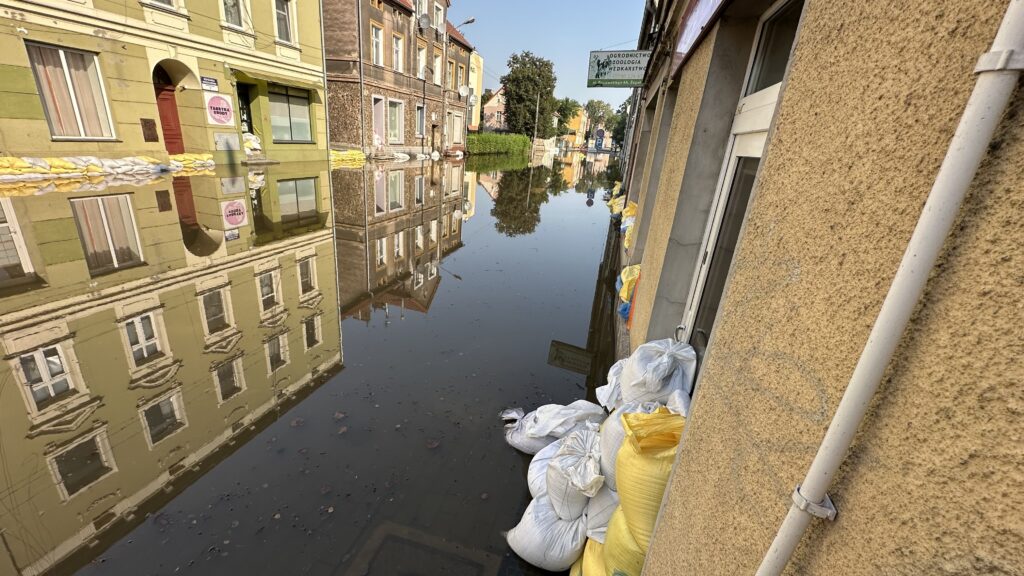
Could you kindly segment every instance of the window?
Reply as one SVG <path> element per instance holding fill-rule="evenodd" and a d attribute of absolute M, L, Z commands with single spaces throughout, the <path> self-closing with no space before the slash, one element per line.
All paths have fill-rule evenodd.
<path fill-rule="evenodd" d="M 154 316 L 151 312 L 128 320 L 124 326 L 127 339 L 133 363 L 136 368 L 143 366 L 153 360 L 163 356 L 160 341 L 157 333 Z"/>
<path fill-rule="evenodd" d="M 429 238 L 430 243 L 433 244 L 437 242 L 438 223 L 437 219 L 433 219 L 430 223 Z"/>
<path fill-rule="evenodd" d="M 152 403 L 142 410 L 142 417 L 151 447 L 165 439 L 175 432 L 185 427 L 186 423 L 184 418 L 183 405 L 180 391 L 176 391 Z"/>
<path fill-rule="evenodd" d="M 268 371 L 272 373 L 286 365 L 288 362 L 288 356 L 287 341 L 284 334 L 280 334 L 269 339 L 265 345 L 268 363 Z"/>
<path fill-rule="evenodd" d="M 465 76 L 465 66 L 459 64 L 457 72 L 457 88 L 461 88 L 464 84 Z"/>
<path fill-rule="evenodd" d="M 455 212 L 453 211 L 451 221 L 451 229 L 453 235 L 458 233 L 458 231 L 460 220 Z"/>
<path fill-rule="evenodd" d="M 300 179 L 280 180 L 277 182 L 281 214 L 281 222 L 284 227 L 289 228 L 311 225 L 319 223 L 319 216 L 317 210 L 316 178 L 304 178 Z"/>
<path fill-rule="evenodd" d="M 8 198 L 0 198 L 0 285 L 8 283 L 15 283 L 33 275 L 33 268 L 25 245 L 14 215 L 13 207 Z"/>
<path fill-rule="evenodd" d="M 449 221 L 446 216 L 442 216 L 441 220 L 442 228 L 442 237 L 447 238 L 449 235 Z"/>
<path fill-rule="evenodd" d="M 424 232 L 423 225 L 417 225 L 415 231 L 415 248 L 418 252 L 424 248 Z"/>
<path fill-rule="evenodd" d="M 419 175 L 415 177 L 415 203 L 418 205 L 422 205 L 424 202 L 425 180 L 424 176 Z"/>
<path fill-rule="evenodd" d="M 309 257 L 298 262 L 299 278 L 300 296 L 305 296 L 315 292 L 317 289 L 317 285 L 315 261 L 314 257 Z"/>
<path fill-rule="evenodd" d="M 266 272 L 258 276 L 258 289 L 261 306 L 261 312 L 264 313 L 270 312 L 280 305 L 280 301 L 278 295 L 278 270 Z"/>
<path fill-rule="evenodd" d="M 200 297 L 205 325 L 207 335 L 213 335 L 228 329 L 231 325 L 231 321 L 229 317 L 229 309 L 226 299 L 226 289 L 219 289 L 204 294 Z"/>
<path fill-rule="evenodd" d="M 401 144 L 404 139 L 404 103 L 400 101 L 388 100 L 388 107 L 387 135 L 389 144 Z"/>
<path fill-rule="evenodd" d="M 382 66 L 384 65 L 383 44 L 383 28 L 376 25 L 371 25 L 371 51 L 372 63 L 375 65 Z"/>
<path fill-rule="evenodd" d="M 416 271 L 415 273 L 413 286 L 415 290 L 419 288 L 424 284 L 424 276 L 422 272 Z"/>
<path fill-rule="evenodd" d="M 379 238 L 375 240 L 376 246 L 376 263 L 378 267 L 383 267 L 386 263 L 386 238 Z"/>
<path fill-rule="evenodd" d="M 404 231 L 400 231 L 394 234 L 394 254 L 396 262 L 404 257 Z"/>
<path fill-rule="evenodd" d="M 387 186 L 388 198 L 388 208 L 390 212 L 404 208 L 404 171 L 393 171 L 388 173 L 388 182 Z"/>
<path fill-rule="evenodd" d="M 434 279 L 437 275 L 437 266 L 436 262 L 432 261 L 428 264 L 428 271 L 427 275 L 428 279 Z"/>
<path fill-rule="evenodd" d="M 803 5 L 803 1 L 793 1 L 782 7 L 763 22 L 759 35 L 754 65 L 751 71 L 749 84 L 746 94 L 752 94 L 782 82 L 796 36 Z"/>
<path fill-rule="evenodd" d="M 71 207 L 85 254 L 86 263 L 91 274 L 95 275 L 143 263 L 130 199 L 128 195 L 109 196 L 75 199 L 71 200 Z"/>
<path fill-rule="evenodd" d="M 69 498 L 116 470 L 105 431 L 102 431 L 76 442 L 50 458 L 49 462 L 51 470 L 58 481 L 58 486 L 64 498 Z"/>
<path fill-rule="evenodd" d="M 387 210 L 387 181 L 382 173 L 376 173 L 374 182 L 375 194 L 375 215 L 384 214 Z"/>
<path fill-rule="evenodd" d="M 113 138 L 113 128 L 96 54 L 92 53 L 31 43 L 25 44 L 51 134 L 54 138 L 82 138 L 105 139 Z"/>
<path fill-rule="evenodd" d="M 283 42 L 291 44 L 294 43 L 292 24 L 291 7 L 291 0 L 275 0 L 275 8 L 277 35 L 277 39 Z"/>
<path fill-rule="evenodd" d="M 445 22 L 444 12 L 443 7 L 439 4 L 435 2 L 434 7 L 433 23 L 435 28 L 440 31 L 443 27 Z"/>
<path fill-rule="evenodd" d="M 403 51 L 404 45 L 404 41 L 402 37 L 398 35 L 393 35 L 392 58 L 392 66 L 395 71 L 400 72 L 404 72 L 404 56 Z"/>
<path fill-rule="evenodd" d="M 460 114 L 454 114 L 452 127 L 453 129 L 453 142 L 456 144 L 462 144 L 464 140 L 464 133 L 463 116 Z"/>
<path fill-rule="evenodd" d="M 222 4 L 224 13 L 224 19 L 226 23 L 232 26 L 240 28 L 242 27 L 242 19 L 241 0 L 222 0 Z"/>
<path fill-rule="evenodd" d="M 416 105 L 416 136 L 420 137 L 424 136 L 426 132 L 425 125 L 425 109 L 423 105 Z"/>
<path fill-rule="evenodd" d="M 422 79 L 426 79 L 427 46 L 417 46 L 417 78 Z"/>
<path fill-rule="evenodd" d="M 226 401 L 233 397 L 245 389 L 242 358 L 238 357 L 233 360 L 225 362 L 216 367 L 214 371 L 214 378 L 220 402 Z"/>
<path fill-rule="evenodd" d="M 428 4 L 427 0 L 416 0 L 416 11 L 417 15 L 421 15 L 428 14 L 428 10 L 427 6 Z"/>
<path fill-rule="evenodd" d="M 316 315 L 302 321 L 303 329 L 303 333 L 305 350 L 309 350 L 319 344 L 322 340 L 321 331 L 321 315 Z"/>
<path fill-rule="evenodd" d="M 442 75 L 443 71 L 442 66 L 442 57 L 438 48 L 435 46 L 435 52 L 433 66 L 433 83 L 441 87 L 442 83 Z"/>
<path fill-rule="evenodd" d="M 455 65 L 454 61 L 449 60 L 447 64 L 447 82 L 449 90 L 456 90 L 455 81 Z"/>
<path fill-rule="evenodd" d="M 62 351 L 58 345 L 41 348 L 30 353 L 20 356 L 19 361 L 21 370 L 32 397 L 36 410 L 39 411 L 76 393 L 75 387 L 67 368 L 67 364 Z"/>
<path fill-rule="evenodd" d="M 307 143 L 312 142 L 312 138 L 310 114 L 310 91 L 275 85 L 271 85 L 269 89 L 270 112 L 273 142 L 300 142 Z"/>

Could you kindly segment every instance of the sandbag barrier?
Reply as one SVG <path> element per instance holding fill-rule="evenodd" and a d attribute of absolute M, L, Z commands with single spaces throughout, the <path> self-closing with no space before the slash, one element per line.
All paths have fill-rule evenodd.
<path fill-rule="evenodd" d="M 0 156 L 0 192 L 7 196 L 24 195 L 38 195 L 52 192 L 63 193 L 90 192 L 101 191 L 112 186 L 146 184 L 159 178 L 163 174 L 172 172 L 176 175 L 213 175 L 214 162 L 211 154 L 180 154 L 171 156 L 166 164 L 155 158 L 147 156 L 134 156 L 117 159 L 103 158 L 92 156 L 54 157 L 22 157 Z"/>
<path fill-rule="evenodd" d="M 640 576 L 689 408 L 697 357 L 691 346 L 668 339 L 648 342 L 610 368 L 606 385 L 596 389 L 599 405 L 581 399 L 567 405 L 549 404 L 527 413 L 521 408 L 506 409 L 500 415 L 506 422 L 504 432 L 507 442 L 518 450 L 534 456 L 528 468 L 527 483 L 532 499 L 519 523 L 504 535 L 513 551 L 530 564 L 549 571 L 570 571 L 571 576 Z"/>

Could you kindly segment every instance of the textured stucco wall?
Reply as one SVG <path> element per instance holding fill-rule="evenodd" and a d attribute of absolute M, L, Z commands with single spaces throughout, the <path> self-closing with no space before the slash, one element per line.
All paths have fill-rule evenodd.
<path fill-rule="evenodd" d="M 802 478 L 851 374 L 975 80 L 971 68 L 991 41 L 1007 2 L 938 0 L 925 4 L 810 0 L 807 7 L 776 124 L 751 205 L 645 573 L 753 574 L 785 513 L 793 487 Z M 814 522 L 787 573 L 798 574 L 1024 574 L 1024 472 L 1022 340 L 1024 276 L 1019 247 L 1024 241 L 1024 198 L 1021 194 L 1022 94 L 1018 91 L 915 315 L 851 451 L 830 491 L 840 513 L 835 523 Z"/>
<path fill-rule="evenodd" d="M 676 209 L 685 166 L 685 159 L 688 155 L 712 56 L 716 27 L 695 51 L 682 71 L 667 146 L 666 161 L 660 174 L 660 182 L 649 224 L 649 229 L 641 265 L 641 279 L 638 285 L 633 309 L 630 336 L 632 350 L 645 342 L 650 315 L 661 274 Z"/>

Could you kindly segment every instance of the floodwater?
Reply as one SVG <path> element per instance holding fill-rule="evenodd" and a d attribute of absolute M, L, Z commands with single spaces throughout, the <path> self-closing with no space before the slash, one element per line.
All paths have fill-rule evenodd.
<path fill-rule="evenodd" d="M 0 572 L 104 574 L 455 574 L 539 574 L 509 550 L 502 533 L 516 524 L 529 500 L 525 477 L 528 458 L 505 445 L 498 411 L 590 397 L 611 360 L 609 255 L 608 212 L 600 200 L 606 179 L 591 162 L 530 168 L 487 158 L 468 162 L 383 164 L 333 171 L 318 165 L 268 167 L 259 173 L 219 174 L 110 187 L 101 193 L 116 200 L 71 202 L 60 191 L 3 200 L 4 212 L 20 219 L 22 269 L 4 268 L 9 277 L 23 280 L 0 294 L 0 325 L 9 362 L 2 367 Z M 238 233 L 222 233 L 223 202 L 238 199 L 249 212 Z M 80 241 L 91 211 L 106 218 L 111 236 Z M 590 363 L 548 361 L 553 341 L 578 350 Z M 139 240 L 108 222 L 132 222 Z M 101 240 L 115 245 L 104 254 Z"/>

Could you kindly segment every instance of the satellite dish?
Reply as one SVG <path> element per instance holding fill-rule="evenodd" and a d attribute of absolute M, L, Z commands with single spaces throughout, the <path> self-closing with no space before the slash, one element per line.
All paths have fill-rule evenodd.
<path fill-rule="evenodd" d="M 470 92 L 468 86 L 463 85 L 459 87 L 458 92 L 460 96 L 460 97 L 464 97 L 468 96 Z"/>
<path fill-rule="evenodd" d="M 478 97 L 475 95 L 470 96 L 470 97 L 468 102 L 470 106 L 474 106 L 476 105 L 478 101 Z"/>
<path fill-rule="evenodd" d="M 430 16 L 426 14 L 422 14 L 417 21 L 420 31 L 426 30 L 426 29 L 431 27 L 432 23 Z"/>

